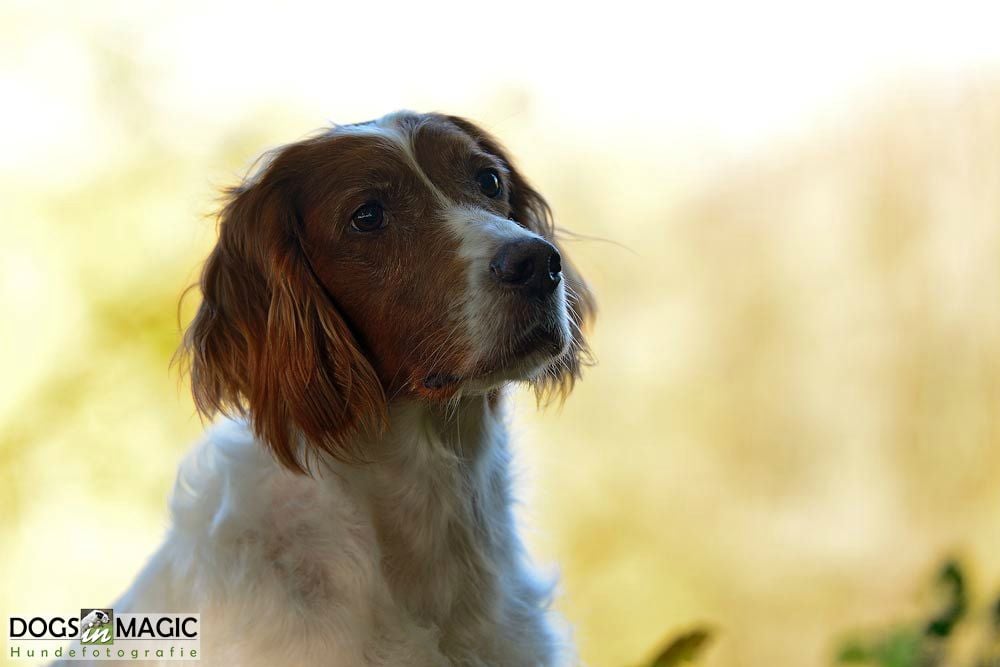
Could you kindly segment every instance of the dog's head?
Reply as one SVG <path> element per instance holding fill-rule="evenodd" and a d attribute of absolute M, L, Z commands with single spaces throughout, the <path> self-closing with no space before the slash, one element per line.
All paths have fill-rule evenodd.
<path fill-rule="evenodd" d="M 82 619 L 81 624 L 84 628 L 89 628 L 98 625 L 102 625 L 107 623 L 111 620 L 108 614 L 101 610 L 93 610 Z"/>
<path fill-rule="evenodd" d="M 595 309 L 588 288 L 556 242 L 548 204 L 517 170 L 497 141 L 467 120 L 435 114 L 398 113 L 367 123 L 339 127 L 273 152 L 254 175 L 230 193 L 220 216 L 219 239 L 201 275 L 203 302 L 186 336 L 195 400 L 201 413 L 232 412 L 247 413 L 255 431 L 287 467 L 302 469 L 298 440 L 344 460 L 365 455 L 350 449 L 359 431 L 377 432 L 384 425 L 388 402 L 401 397 L 443 402 L 460 394 L 489 392 L 510 381 L 530 381 L 541 394 L 569 392 L 588 351 L 580 329 Z"/>

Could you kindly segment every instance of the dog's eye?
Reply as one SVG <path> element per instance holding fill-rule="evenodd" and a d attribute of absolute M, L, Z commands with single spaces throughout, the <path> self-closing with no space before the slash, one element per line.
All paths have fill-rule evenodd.
<path fill-rule="evenodd" d="M 370 232 L 378 230 L 385 226 L 385 219 L 383 207 L 375 202 L 369 202 L 363 205 L 352 214 L 351 221 L 351 227 L 356 230 L 362 232 Z"/>
<path fill-rule="evenodd" d="M 502 187 L 498 172 L 494 169 L 483 169 L 477 173 L 476 180 L 481 190 L 487 197 L 494 198 L 500 195 L 502 191 Z"/>

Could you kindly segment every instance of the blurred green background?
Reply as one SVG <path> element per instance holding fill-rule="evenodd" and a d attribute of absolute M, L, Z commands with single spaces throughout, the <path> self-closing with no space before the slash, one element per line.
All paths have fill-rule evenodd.
<path fill-rule="evenodd" d="M 602 308 L 592 342 L 599 361 L 562 409 L 536 414 L 531 396 L 519 393 L 516 426 L 523 518 L 536 559 L 562 571 L 559 607 L 572 625 L 583 662 L 596 667 L 640 664 L 673 634 L 707 623 L 716 634 L 698 664 L 727 667 L 832 664 L 845 634 L 920 616 L 929 578 L 946 555 L 970 565 L 976 585 L 970 605 L 984 605 L 1000 587 L 1000 50 L 994 7 L 961 3 L 929 9 L 902 3 L 803 3 L 648 5 L 615 3 L 587 9 L 517 4 L 314 5 L 291 1 L 267 10 L 236 3 L 184 0 L 170 3 L 5 3 L 0 6 L 0 313 L 0 614 L 57 612 L 110 602 L 123 590 L 162 535 L 175 465 L 201 429 L 184 382 L 167 368 L 196 299 L 177 305 L 214 241 L 215 194 L 238 179 L 258 153 L 329 123 L 361 121 L 400 107 L 468 115 L 503 139 L 569 230 L 611 241 L 575 240 L 566 249 L 595 287 Z"/>

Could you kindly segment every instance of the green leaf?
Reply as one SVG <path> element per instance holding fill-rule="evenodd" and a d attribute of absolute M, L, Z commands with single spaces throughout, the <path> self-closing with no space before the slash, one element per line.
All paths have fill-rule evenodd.
<path fill-rule="evenodd" d="M 866 662 L 871 660 L 873 656 L 871 650 L 866 647 L 859 641 L 852 641 L 847 643 L 842 647 L 840 652 L 837 657 L 837 661 L 841 663 L 851 663 Z"/>
<path fill-rule="evenodd" d="M 706 628 L 697 628 L 689 632 L 679 635 L 669 642 L 666 646 L 649 665 L 649 667 L 672 667 L 690 662 L 699 656 L 712 637 L 711 631 Z"/>

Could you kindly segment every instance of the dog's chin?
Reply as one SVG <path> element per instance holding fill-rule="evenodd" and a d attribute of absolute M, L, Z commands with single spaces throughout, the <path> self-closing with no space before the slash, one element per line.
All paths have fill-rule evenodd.
<path fill-rule="evenodd" d="M 560 357 L 569 351 L 571 340 L 568 324 L 562 321 L 559 325 L 539 325 L 513 342 L 488 355 L 470 370 L 462 373 L 432 373 L 426 376 L 423 382 L 423 394 L 429 398 L 450 398 L 457 394 L 485 394 L 503 385 L 514 382 L 527 382 L 537 378 Z"/>

